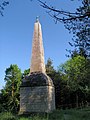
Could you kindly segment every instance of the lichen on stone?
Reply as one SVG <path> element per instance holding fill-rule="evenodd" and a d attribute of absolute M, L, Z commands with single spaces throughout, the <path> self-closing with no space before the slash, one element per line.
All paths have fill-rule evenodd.
<path fill-rule="evenodd" d="M 43 73 L 39 72 L 34 72 L 32 73 L 29 75 L 24 77 L 26 78 L 23 78 L 22 82 L 21 87 L 29 87 L 42 86 L 51 86 L 49 85 L 53 86 L 53 83 L 50 77 Z"/>

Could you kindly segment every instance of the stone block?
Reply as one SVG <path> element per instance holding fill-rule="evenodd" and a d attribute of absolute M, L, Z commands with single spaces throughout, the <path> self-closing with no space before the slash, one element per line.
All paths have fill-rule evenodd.
<path fill-rule="evenodd" d="M 55 108 L 55 95 L 54 86 L 52 82 L 51 83 L 51 79 L 45 75 L 43 74 L 42 76 L 42 73 L 33 73 L 35 74 L 31 76 L 33 77 L 27 76 L 29 77 L 25 77 L 29 79 L 24 79 L 24 84 L 22 83 L 21 87 L 20 88 L 20 112 L 21 114 L 28 113 L 35 113 L 42 112 L 47 113 L 53 111 Z M 38 79 L 38 81 L 40 84 L 37 83 L 37 85 L 34 83 L 35 81 L 36 76 L 38 76 L 38 78 L 42 77 L 42 78 L 46 78 L 44 77 L 46 76 L 47 79 L 42 79 L 44 82 L 43 83 L 45 84 L 40 83 L 40 82 Z M 26 81 L 31 82 L 32 85 L 28 84 L 29 85 L 25 84 L 25 82 L 28 82 Z M 33 81 L 31 80 L 33 79 Z M 33 78 L 34 77 L 34 80 Z M 46 83 L 45 81 L 46 80 Z M 36 80 L 37 81 L 37 79 Z"/>

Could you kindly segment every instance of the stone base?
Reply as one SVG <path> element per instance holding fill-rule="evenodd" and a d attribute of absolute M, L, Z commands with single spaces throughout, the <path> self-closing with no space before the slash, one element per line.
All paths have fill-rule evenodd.
<path fill-rule="evenodd" d="M 52 83 L 50 78 L 46 75 L 41 73 L 36 73 L 38 74 L 35 73 L 32 77 L 30 76 L 28 77 L 29 81 L 27 80 L 22 82 L 30 82 L 31 82 L 33 78 L 34 76 L 34 79 L 38 77 L 39 79 L 40 75 L 43 79 L 42 78 L 42 82 L 44 81 L 45 84 L 41 83 L 40 83 L 40 87 L 38 83 L 37 84 L 37 86 L 35 82 L 36 81 L 33 81 L 32 85 L 30 86 L 27 86 L 31 84 L 28 84 L 28 85 L 25 83 L 26 84 L 22 83 L 22 84 L 20 88 L 20 114 L 35 113 L 47 113 L 52 111 L 55 110 L 55 96 L 53 83 Z M 39 83 L 40 81 L 38 80 L 38 81 Z M 30 79 L 31 77 L 32 79 Z M 46 83 L 45 81 L 46 79 Z M 37 78 L 36 80 L 37 81 Z"/>

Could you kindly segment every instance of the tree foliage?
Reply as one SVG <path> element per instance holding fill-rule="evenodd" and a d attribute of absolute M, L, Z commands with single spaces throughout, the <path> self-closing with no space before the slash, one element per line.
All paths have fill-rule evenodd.
<path fill-rule="evenodd" d="M 47 60 L 46 67 L 46 72 L 48 76 L 50 76 L 53 81 L 55 88 L 55 94 L 56 108 L 63 108 L 63 109 L 67 108 L 78 107 L 83 107 L 81 106 L 90 104 L 90 61 L 89 59 L 85 59 L 84 57 L 77 54 L 78 55 L 74 56 L 63 64 L 58 67 L 58 70 L 55 70 L 53 64 L 52 60 L 50 58 Z M 18 67 L 17 65 L 10 65 L 10 67 L 6 69 L 5 74 L 5 83 L 6 81 L 5 87 L 1 90 L 0 97 L 0 112 L 5 111 L 18 112 L 19 108 L 19 101 L 20 103 L 19 93 L 20 85 L 22 76 L 21 71 Z M 29 74 L 30 70 L 31 69 L 28 69 L 24 71 L 23 76 L 24 77 Z"/>
<path fill-rule="evenodd" d="M 82 1 L 82 6 L 83 4 L 82 8 L 80 5 L 79 9 L 78 7 L 75 12 L 68 11 L 57 9 L 55 9 L 57 8 L 47 4 L 46 1 L 44 2 L 41 0 L 37 0 L 39 1 L 41 6 L 46 9 L 49 10 L 48 13 L 50 16 L 56 19 L 56 21 L 65 22 L 70 22 L 70 20 L 74 21 L 72 20 L 79 20 L 77 19 L 82 20 L 82 18 L 89 17 L 90 17 L 90 1 L 88 0 L 79 0 Z"/>
<path fill-rule="evenodd" d="M 52 80 L 55 88 L 55 100 L 56 108 L 64 108 L 65 103 L 66 99 L 65 97 L 68 95 L 66 95 L 67 91 L 67 88 L 66 83 L 63 78 L 64 78 L 64 76 L 62 72 L 59 72 L 55 70 L 53 65 L 53 61 L 49 58 L 47 61 L 46 66 L 46 72 L 49 77 L 51 77 Z"/>
<path fill-rule="evenodd" d="M 45 68 L 46 66 L 46 70 L 47 76 L 48 74 L 51 78 L 51 73 L 52 75 L 55 71 L 53 64 L 53 61 L 49 58 L 47 61 L 46 65 Z"/>
<path fill-rule="evenodd" d="M 30 74 L 30 68 L 29 68 L 25 70 L 24 71 L 22 75 L 22 78 L 26 77 L 25 76 Z"/>
<path fill-rule="evenodd" d="M 72 58 L 66 62 L 67 63 L 61 65 L 60 67 L 59 65 L 59 71 L 62 71 L 65 76 L 67 76 L 66 82 L 66 84 L 67 82 L 66 87 L 67 85 L 72 94 L 71 96 L 73 96 L 73 94 L 76 95 L 76 101 L 75 98 L 74 99 L 76 103 L 77 108 L 79 104 L 80 103 L 84 102 L 85 104 L 85 101 L 90 102 L 90 100 L 88 98 L 87 94 L 90 90 L 90 79 L 89 81 L 90 75 L 90 65 L 88 64 L 90 61 L 89 59 L 85 59 L 85 58 L 79 55 L 77 56 L 73 58 Z"/>
<path fill-rule="evenodd" d="M 19 90 L 21 82 L 21 75 L 22 77 L 21 71 L 18 67 L 17 65 L 10 65 L 10 67 L 6 69 L 5 74 L 5 81 L 6 83 L 4 89 L 3 88 L 1 92 L 2 98 L 2 103 L 4 108 L 9 111 L 16 112 L 18 111 L 19 107 L 19 100 L 20 102 L 19 98 L 20 100 L 19 95 Z"/>

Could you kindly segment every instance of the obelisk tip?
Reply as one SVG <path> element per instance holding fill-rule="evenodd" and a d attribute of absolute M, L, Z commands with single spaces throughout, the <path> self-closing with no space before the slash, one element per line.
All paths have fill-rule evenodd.
<path fill-rule="evenodd" d="M 39 16 L 36 17 L 36 22 L 39 22 Z"/>

